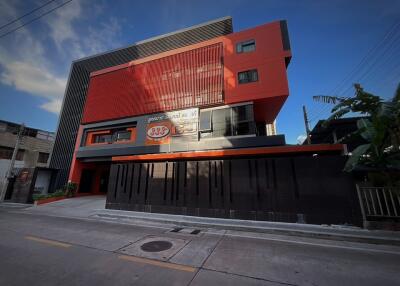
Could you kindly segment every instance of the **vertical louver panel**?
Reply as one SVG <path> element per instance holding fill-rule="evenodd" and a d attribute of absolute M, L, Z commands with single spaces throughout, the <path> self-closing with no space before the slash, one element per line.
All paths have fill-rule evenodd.
<path fill-rule="evenodd" d="M 66 89 L 63 106 L 60 115 L 54 147 L 50 160 L 50 167 L 60 170 L 58 177 L 53 189 L 58 188 L 67 182 L 68 174 L 71 164 L 78 130 L 81 120 L 86 99 L 87 90 L 89 83 L 89 73 L 124 63 L 134 60 L 208 40 L 213 38 L 232 33 L 232 20 L 229 16 L 225 18 L 220 19 L 190 28 L 137 43 L 128 47 L 112 51 L 76 61 L 72 65 L 68 83 Z"/>
<path fill-rule="evenodd" d="M 91 77 L 82 123 L 86 123 L 159 112 L 164 111 L 217 104 L 223 102 L 223 74 L 222 57 L 223 43 L 219 43 L 188 51 L 140 64 L 127 67 Z"/>

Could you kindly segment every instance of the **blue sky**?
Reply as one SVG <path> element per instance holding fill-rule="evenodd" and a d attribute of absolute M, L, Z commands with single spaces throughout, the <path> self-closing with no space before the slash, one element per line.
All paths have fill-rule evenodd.
<path fill-rule="evenodd" d="M 383 40 L 384 36 L 400 19 L 400 1 L 391 0 L 369 1 L 267 1 L 234 0 L 222 1 L 213 0 L 191 1 L 176 0 L 152 1 L 117 1 L 74 0 L 64 7 L 17 31 L 0 39 L 0 119 L 24 123 L 30 126 L 51 131 L 55 131 L 71 61 L 89 55 L 128 45 L 144 39 L 228 15 L 233 17 L 234 30 L 238 31 L 275 20 L 287 19 L 293 57 L 288 69 L 290 95 L 277 119 L 278 132 L 285 134 L 288 143 L 296 143 L 298 137 L 305 133 L 302 114 L 302 104 L 306 105 L 309 110 L 312 127 L 319 118 L 324 118 L 330 113 L 327 106 L 312 101 L 312 95 L 335 93 L 348 96 L 352 95 L 351 83 L 360 82 L 367 90 L 386 98 L 391 97 L 400 79 L 400 24 Z M 0 26 L 43 4 L 46 0 L 30 1 L 22 0 L 4 1 L 0 1 Z M 19 24 L 0 29 L 0 36 Z M 354 70 L 367 54 L 364 64 Z M 368 54 L 369 50 L 378 44 L 379 48 Z M 56 5 L 66 0 L 57 0 L 51 4 Z"/>

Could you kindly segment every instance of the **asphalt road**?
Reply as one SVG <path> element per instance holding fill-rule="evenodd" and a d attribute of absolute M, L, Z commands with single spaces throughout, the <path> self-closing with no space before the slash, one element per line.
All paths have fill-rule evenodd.
<path fill-rule="evenodd" d="M 202 229 L 199 234 L 190 234 L 194 229 L 184 229 L 173 233 L 169 227 L 148 227 L 128 225 L 100 221 L 23 213 L 18 208 L 0 206 L 0 285 L 133 285 L 322 285 L 400 285 L 400 247 L 344 242 L 276 235 Z M 171 242 L 172 248 L 159 252 L 147 252 L 140 249 L 143 243 L 161 240 Z"/>

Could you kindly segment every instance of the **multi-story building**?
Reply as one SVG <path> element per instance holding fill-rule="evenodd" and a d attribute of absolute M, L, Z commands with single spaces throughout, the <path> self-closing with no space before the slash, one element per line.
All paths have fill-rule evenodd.
<path fill-rule="evenodd" d="M 47 167 L 48 165 L 49 157 L 54 143 L 55 133 L 28 127 L 24 127 L 20 141 L 19 148 L 17 153 L 12 176 L 15 177 L 23 170 L 33 169 L 37 167 Z M 0 188 L 2 191 L 5 177 L 9 169 L 13 153 L 16 143 L 19 131 L 21 127 L 20 124 L 0 120 Z M 9 192 L 5 199 L 11 199 L 12 192 Z"/>
<path fill-rule="evenodd" d="M 272 128 L 267 132 L 267 124 L 275 126 L 274 121 L 289 94 L 286 70 L 291 58 L 290 46 L 286 21 L 278 21 L 237 32 L 232 32 L 232 19 L 228 17 L 140 42 L 128 47 L 76 61 L 72 65 L 50 166 L 59 170 L 57 187 L 69 181 L 78 183 L 78 192 L 107 193 L 107 208 L 229 217 L 253 218 L 255 210 L 262 210 L 264 217 L 259 215 L 257 219 L 268 219 L 264 212 L 272 207 L 277 212 L 295 213 L 298 209 L 293 201 L 299 189 L 298 182 L 303 179 L 295 173 L 307 161 L 296 161 L 302 153 L 310 163 L 306 168 L 313 168 L 315 153 L 340 154 L 343 150 L 342 145 L 300 146 L 286 146 L 284 135 L 270 135 L 277 131 Z M 304 185 L 310 193 L 317 184 L 309 185 L 306 176 Z M 272 201 L 269 192 L 276 192 Z M 335 160 L 333 164 L 339 164 L 341 160 Z M 293 209 L 279 209 L 278 202 L 281 207 Z"/>
<path fill-rule="evenodd" d="M 90 78 L 87 95 L 76 144 L 76 148 L 69 179 L 81 183 L 80 191 L 94 191 L 107 188 L 85 178 L 98 178 L 98 182 L 105 182 L 108 175 L 108 164 L 99 163 L 110 160 L 133 160 L 139 155 L 166 156 L 171 159 L 180 152 L 186 152 L 228 149 L 237 152 L 242 152 L 240 148 L 273 146 L 285 144 L 283 136 L 266 136 L 266 124 L 273 123 L 281 107 L 289 94 L 286 73 L 286 69 L 291 57 L 290 48 L 285 21 L 279 21 L 247 30 L 215 37 L 182 47 L 173 49 L 90 73 Z M 97 167 L 96 171 L 88 166 L 93 166 L 95 158 Z"/>

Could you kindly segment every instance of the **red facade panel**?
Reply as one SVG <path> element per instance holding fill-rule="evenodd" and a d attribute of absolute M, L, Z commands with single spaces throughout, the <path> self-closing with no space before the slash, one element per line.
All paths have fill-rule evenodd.
<path fill-rule="evenodd" d="M 151 61 L 135 65 L 129 65 L 120 69 L 91 77 L 82 123 L 88 123 L 159 112 L 193 107 L 219 104 L 223 103 L 223 66 L 222 62 L 223 54 L 223 46 L 221 42 L 203 47 L 168 56 Z"/>

